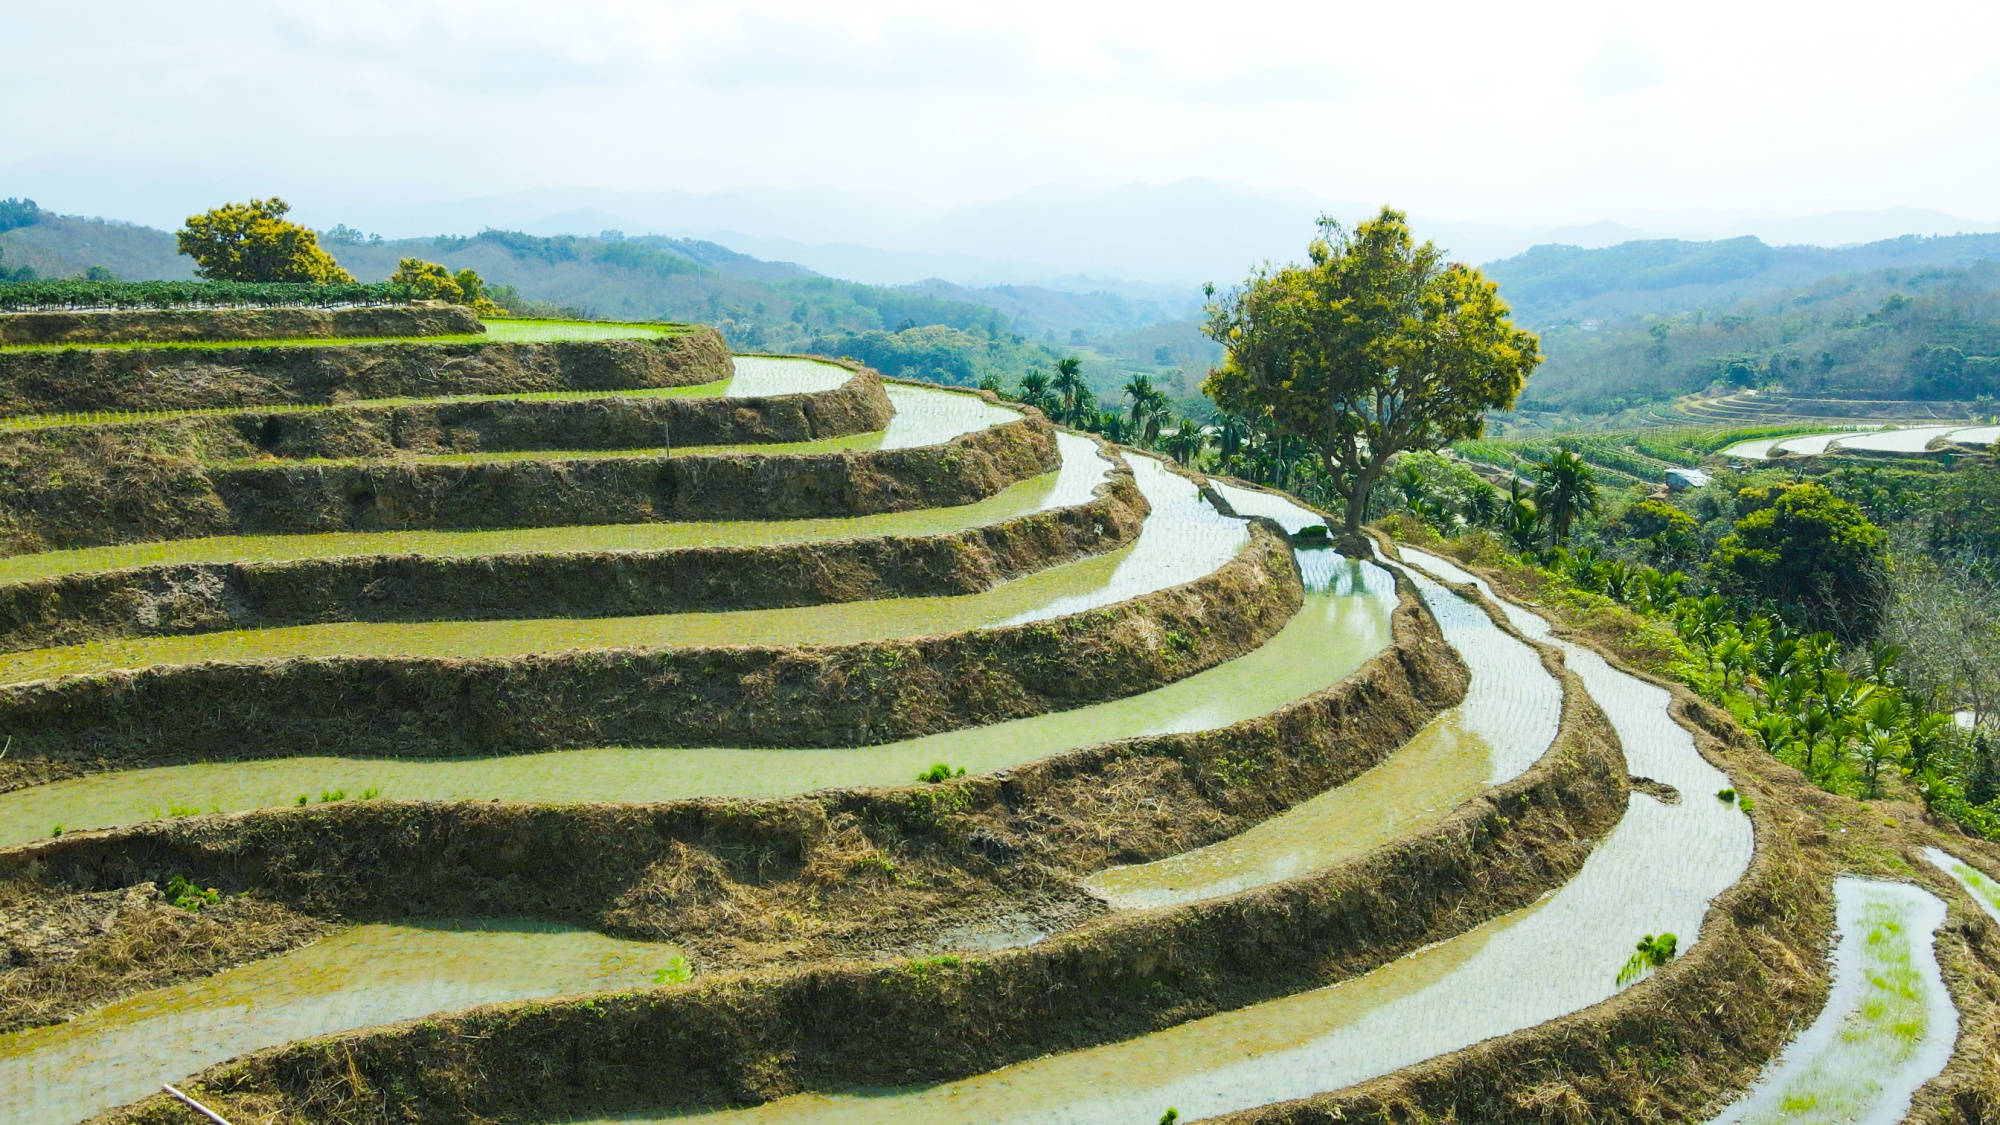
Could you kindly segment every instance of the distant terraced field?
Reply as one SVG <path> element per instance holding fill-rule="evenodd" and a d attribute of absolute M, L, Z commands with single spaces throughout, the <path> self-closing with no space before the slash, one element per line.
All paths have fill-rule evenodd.
<path fill-rule="evenodd" d="M 160 371 L 83 358 L 129 381 L 75 386 L 38 351 L 0 352 L 0 385 L 19 409 L 1 423 L 0 730 L 0 1118 L 23 1122 L 196 1123 L 168 1081 L 233 1122 L 879 1121 L 1156 1122 L 1171 1106 L 1185 1119 L 1285 1122 L 1811 1120 L 1781 1107 L 1820 1101 L 1881 1120 L 1979 1120 L 2000 1085 L 1986 1064 L 2000 1010 L 2000 930 L 1987 921 L 2000 851 L 1930 832 L 1908 805 L 1860 805 L 1813 791 L 1708 705 L 1609 660 L 1444 556 L 1389 545 L 1365 560 L 1292 544 L 1323 516 L 1279 495 L 1055 428 L 1033 410 L 809 358 L 726 356 L 706 330 L 674 326 L 653 337 L 514 339 L 503 363 L 437 349 L 439 337 L 324 342 L 324 370 L 204 345 Z M 1635 480 L 1713 455 L 1719 429 L 1602 439 L 1594 456 Z M 1673 960 L 1621 974 L 1642 936 L 1678 934 Z"/>

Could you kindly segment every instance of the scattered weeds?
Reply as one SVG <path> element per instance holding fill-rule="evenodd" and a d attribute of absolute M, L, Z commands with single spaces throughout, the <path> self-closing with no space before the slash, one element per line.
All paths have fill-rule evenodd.
<path fill-rule="evenodd" d="M 202 888 L 181 875 L 174 875 L 169 879 L 165 893 L 168 900 L 175 906 L 188 911 L 199 911 L 220 901 L 220 892 L 215 888 Z"/>
<path fill-rule="evenodd" d="M 683 983 L 691 979 L 694 973 L 693 966 L 686 957 L 678 954 L 669 958 L 664 967 L 655 971 L 653 979 L 655 984 L 662 985 Z"/>

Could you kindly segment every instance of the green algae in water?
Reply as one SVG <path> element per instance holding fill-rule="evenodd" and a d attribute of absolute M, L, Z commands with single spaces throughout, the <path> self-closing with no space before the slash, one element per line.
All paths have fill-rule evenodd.
<path fill-rule="evenodd" d="M 248 1051 L 313 1036 L 494 1002 L 652 986 L 655 975 L 683 952 L 672 945 L 631 941 L 542 923 L 492 923 L 358 926 L 289 953 L 111 1003 L 62 1024 L 0 1036 L 0 1119 L 22 1125 L 64 1125 L 144 1096 L 199 1070 Z"/>
<path fill-rule="evenodd" d="M 1902 1119 L 1916 1090 L 1945 1067 L 1958 1032 L 1956 1011 L 1941 978 L 1933 947 L 1934 930 L 1945 920 L 1945 905 L 1930 893 L 1909 885 L 1843 876 L 1835 882 L 1838 943 L 1833 960 L 1834 982 L 1825 1007 L 1811 1026 L 1787 1047 L 1746 1095 L 1713 1121 L 1712 1125 L 1850 1125 L 1889 1125 Z"/>

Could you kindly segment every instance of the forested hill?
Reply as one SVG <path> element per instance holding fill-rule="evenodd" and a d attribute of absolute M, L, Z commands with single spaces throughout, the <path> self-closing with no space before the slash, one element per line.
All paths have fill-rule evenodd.
<path fill-rule="evenodd" d="M 2000 261 L 1957 268 L 1896 268 L 1823 279 L 1815 284 L 1671 316 L 1626 317 L 1596 325 L 1561 324 L 1541 330 L 1547 360 L 1530 381 L 1521 403 L 1524 409 L 1582 413 L 1613 412 L 1712 388 L 1780 387 L 1795 394 L 1847 398 L 1971 400 L 2000 394 Z"/>
<path fill-rule="evenodd" d="M 975 288 L 934 281 L 889 288 L 828 278 L 796 264 L 761 260 L 710 242 L 652 236 L 541 237 L 492 229 L 475 236 L 385 240 L 336 226 L 321 241 L 342 266 L 364 281 L 387 278 L 405 256 L 473 270 L 537 310 L 625 320 L 672 319 L 714 323 L 739 350 L 821 351 L 856 356 L 886 372 L 971 384 L 989 376 L 1011 383 L 1032 367 L 1049 367 L 1060 352 L 1081 351 L 1090 383 L 1110 392 L 1134 374 L 1147 374 L 1183 398 L 1192 395 L 1206 364 L 1192 347 L 1122 349 L 1123 336 L 1187 314 L 1200 303 L 1198 291 L 1177 307 L 1105 293 L 1079 293 L 1026 286 Z M 76 277 L 95 267 L 127 280 L 191 278 L 192 262 L 177 252 L 173 234 L 142 226 L 62 215 L 14 201 L 0 221 L 0 270 L 31 270 L 41 277 Z M 1101 354 L 1091 348 L 1101 340 L 1111 345 Z"/>
<path fill-rule="evenodd" d="M 1960 267 L 1983 261 L 2000 261 L 2000 233 L 1935 237 L 1912 236 L 1846 247 L 1770 246 L 1753 237 L 1703 242 L 1672 240 L 1635 241 L 1599 249 L 1547 244 L 1482 267 L 1487 276 L 1498 283 L 1518 322 L 1536 328 L 1629 316 L 1686 312 L 1807 285 L 1825 278 L 1893 268 Z"/>

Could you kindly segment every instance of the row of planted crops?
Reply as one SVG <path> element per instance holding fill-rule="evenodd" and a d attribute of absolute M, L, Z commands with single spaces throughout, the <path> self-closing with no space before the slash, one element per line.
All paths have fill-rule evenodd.
<path fill-rule="evenodd" d="M 20 1122 L 729 1120 L 1154 1122 L 1166 1115 L 1251 1121 L 1983 1120 L 2000 1085 L 1989 1062 L 2000 1004 L 1993 850 L 1926 829 L 1909 806 L 1855 803 L 1810 789 L 1694 696 L 1626 671 L 1445 558 L 1383 544 L 1366 560 L 1301 545 L 1320 516 L 1275 493 L 1191 475 L 971 392 L 898 382 L 823 360 L 728 355 L 713 332 L 681 326 L 485 327 L 438 319 L 297 319 L 284 341 L 187 339 L 149 347 L 146 312 L 33 328 L 49 338 L 0 349 L 0 732 L 0 1118 Z"/>

